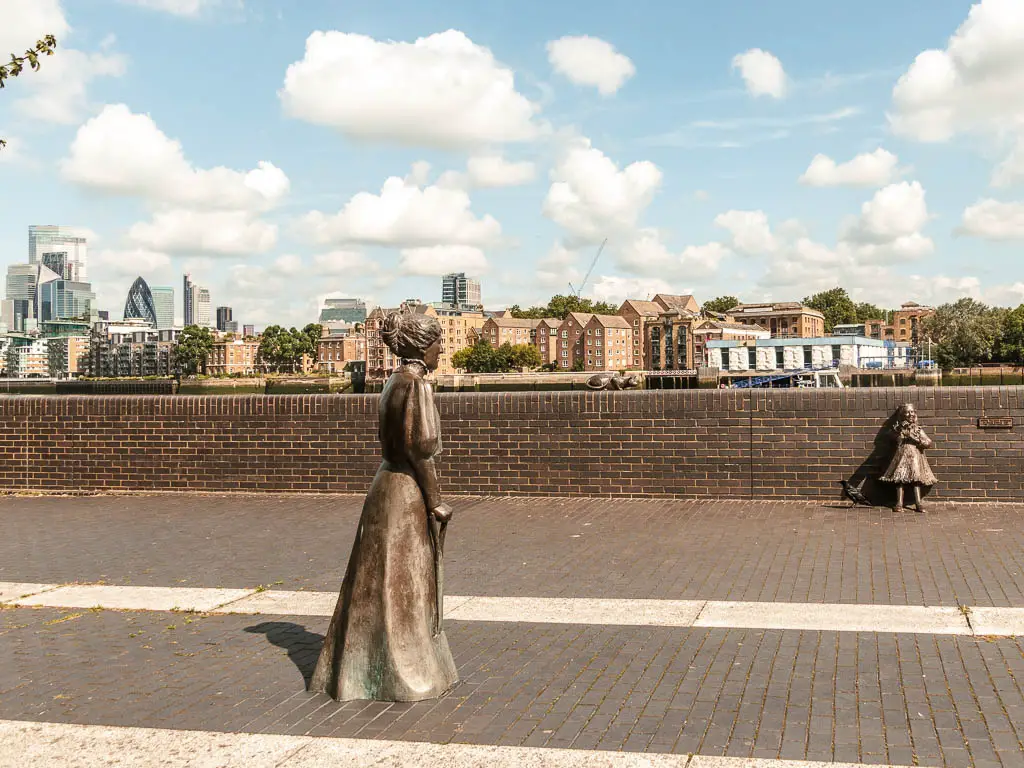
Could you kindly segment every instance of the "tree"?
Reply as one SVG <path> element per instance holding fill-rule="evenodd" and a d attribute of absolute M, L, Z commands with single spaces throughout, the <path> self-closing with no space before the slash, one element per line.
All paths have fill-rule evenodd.
<path fill-rule="evenodd" d="M 508 309 L 511 317 L 520 318 L 535 319 L 550 318 L 565 319 L 570 313 L 575 312 L 610 315 L 617 315 L 619 307 L 608 303 L 581 298 L 571 294 L 553 296 L 546 307 L 535 306 L 524 310 L 518 305 L 514 305 Z"/>
<path fill-rule="evenodd" d="M 1000 360 L 1018 366 L 1024 366 L 1024 303 L 1011 311 L 1007 311 L 1003 319 L 1001 331 L 997 346 L 996 353 Z"/>
<path fill-rule="evenodd" d="M 19 76 L 27 66 L 34 71 L 39 70 L 40 64 L 39 57 L 43 55 L 52 56 L 57 46 L 56 38 L 52 35 L 47 35 L 43 39 L 38 40 L 33 48 L 26 50 L 22 57 L 11 53 L 11 61 L 4 65 L 0 66 L 0 89 L 6 86 L 4 81 L 9 78 Z M 6 142 L 0 137 L 0 149 L 6 146 Z"/>
<path fill-rule="evenodd" d="M 297 343 L 299 334 L 295 329 L 288 330 L 278 325 L 273 325 L 266 328 L 261 338 L 258 350 L 258 356 L 262 364 L 274 372 L 281 372 L 286 369 L 294 370 L 295 361 L 301 357 L 300 347 Z"/>
<path fill-rule="evenodd" d="M 856 323 L 863 323 L 869 320 L 875 320 L 880 319 L 887 322 L 890 312 L 875 305 L 866 302 L 856 303 Z"/>
<path fill-rule="evenodd" d="M 209 328 L 193 325 L 184 328 L 179 337 L 174 353 L 175 367 L 180 375 L 196 375 L 205 364 L 206 360 L 214 345 L 214 337 Z"/>
<path fill-rule="evenodd" d="M 708 301 L 703 304 L 702 311 L 706 314 L 714 313 L 723 314 L 741 303 L 737 297 L 726 295 Z"/>
<path fill-rule="evenodd" d="M 837 287 L 833 289 L 815 294 L 804 299 L 803 304 L 821 312 L 825 317 L 825 333 L 831 333 L 835 325 L 853 323 L 857 322 L 857 308 L 845 289 Z"/>
<path fill-rule="evenodd" d="M 953 303 L 944 304 L 937 308 L 935 314 L 923 320 L 921 337 L 936 344 L 935 358 L 943 369 L 969 366 L 992 360 L 996 347 L 1004 330 L 1004 319 L 1008 313 L 1006 309 L 992 308 L 971 298 L 965 297 Z"/>
<path fill-rule="evenodd" d="M 505 373 L 520 370 L 524 368 L 536 368 L 541 366 L 542 362 L 539 351 L 534 346 L 527 344 L 513 345 L 507 342 L 494 349 L 487 340 L 481 339 L 474 346 L 456 351 L 451 358 L 453 367 L 472 373 Z"/>

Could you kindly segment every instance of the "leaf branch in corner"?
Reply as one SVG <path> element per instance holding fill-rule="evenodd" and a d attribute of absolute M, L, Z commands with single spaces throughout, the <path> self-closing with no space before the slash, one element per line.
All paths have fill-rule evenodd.
<path fill-rule="evenodd" d="M 40 57 L 44 55 L 50 56 L 54 54 L 57 44 L 56 38 L 52 35 L 48 35 L 37 41 L 34 47 L 29 49 L 20 57 L 12 53 L 9 62 L 0 66 L 0 89 L 5 88 L 5 79 L 19 76 L 27 67 L 34 71 L 40 70 Z M 0 138 L 0 148 L 6 147 L 6 142 Z"/>

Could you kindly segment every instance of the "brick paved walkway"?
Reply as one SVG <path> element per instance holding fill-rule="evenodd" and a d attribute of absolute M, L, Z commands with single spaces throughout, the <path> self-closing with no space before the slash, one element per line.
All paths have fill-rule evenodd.
<path fill-rule="evenodd" d="M 445 550 L 450 592 L 463 594 L 816 602 L 1024 606 L 1024 505 L 995 506 L 934 504 L 927 515 L 794 503 L 653 501 L 584 499 L 458 499 Z M 363 498 L 352 496 L 165 497 L 0 498 L 0 581 L 49 582 L 74 581 L 163 586 L 250 587 L 262 584 L 282 589 L 337 590 L 346 562 Z"/>
<path fill-rule="evenodd" d="M 14 661 L 0 666 L 0 719 L 426 741 L 916 765 L 1020 768 L 1024 763 L 1024 643 L 1021 639 L 915 634 L 450 621 L 447 628 L 463 682 L 446 699 L 412 705 L 332 701 L 303 691 L 328 621 L 324 617 L 216 615 L 0 606 L 0 658 Z M 789 504 L 555 500 L 456 500 L 457 516 L 449 537 L 451 592 L 477 595 L 603 597 L 1024 606 L 1019 507 L 937 506 L 926 516 Z M 0 580 L 28 582 L 100 581 L 168 586 L 242 587 L 283 581 L 276 589 L 337 589 L 360 499 L 157 497 L 109 499 L 6 498 L 0 505 Z"/>

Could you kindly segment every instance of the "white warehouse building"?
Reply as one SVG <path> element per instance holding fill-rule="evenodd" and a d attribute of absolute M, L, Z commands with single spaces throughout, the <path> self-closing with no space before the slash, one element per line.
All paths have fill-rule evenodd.
<path fill-rule="evenodd" d="M 833 368 L 841 365 L 872 369 L 906 368 L 912 366 L 912 348 L 907 344 L 858 336 L 832 336 L 813 338 L 776 338 L 739 341 L 731 340 L 709 341 L 706 346 L 706 363 L 708 367 L 730 372 L 758 371 L 763 372 Z"/>

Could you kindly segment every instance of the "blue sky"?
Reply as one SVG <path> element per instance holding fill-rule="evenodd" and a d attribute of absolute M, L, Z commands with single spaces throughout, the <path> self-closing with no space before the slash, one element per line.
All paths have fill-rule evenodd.
<path fill-rule="evenodd" d="M 408 297 L 440 299 L 440 273 L 452 267 L 480 275 L 487 307 L 538 302 L 579 282 L 602 239 L 610 241 L 583 293 L 614 301 L 664 290 L 789 301 L 841 283 L 858 299 L 894 306 L 908 299 L 931 304 L 966 295 L 1013 306 L 1024 300 L 1020 255 L 1024 221 L 1024 12 L 1016 0 L 919 0 L 850 3 L 730 1 L 716 3 L 469 1 L 101 0 L 0 0 L 0 48 L 20 50 L 49 30 L 61 38 L 58 54 L 0 92 L 0 132 L 11 144 L 0 158 L 0 178 L 9 193 L 0 212 L 0 252 L 8 264 L 26 259 L 28 224 L 80 225 L 91 233 L 90 274 L 103 306 L 118 314 L 134 277 L 179 288 L 186 268 L 245 323 L 308 322 L 325 296 L 357 295 L 388 306 Z"/>

